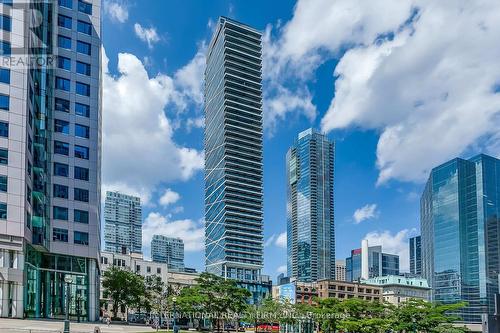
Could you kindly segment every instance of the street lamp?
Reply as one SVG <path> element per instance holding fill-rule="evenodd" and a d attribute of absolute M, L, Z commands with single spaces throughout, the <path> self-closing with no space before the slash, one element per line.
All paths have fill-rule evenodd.
<path fill-rule="evenodd" d="M 178 333 L 178 328 L 176 324 L 176 303 L 177 299 L 174 295 L 174 297 L 172 297 L 173 305 L 173 331 L 174 333 Z"/>
<path fill-rule="evenodd" d="M 416 318 L 413 317 L 412 320 L 413 332 L 416 333 Z"/>
<path fill-rule="evenodd" d="M 70 328 L 69 313 L 70 293 L 70 285 L 73 281 L 72 277 L 68 275 L 65 275 L 64 280 L 66 284 L 66 301 L 65 314 L 64 329 L 63 333 L 70 333 Z"/>

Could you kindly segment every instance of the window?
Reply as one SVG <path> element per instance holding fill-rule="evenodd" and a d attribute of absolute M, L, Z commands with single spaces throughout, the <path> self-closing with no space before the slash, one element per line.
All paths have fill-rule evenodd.
<path fill-rule="evenodd" d="M 5 5 L 12 6 L 13 4 L 13 0 L 0 0 L 0 3 L 3 3 Z"/>
<path fill-rule="evenodd" d="M 54 152 L 57 154 L 59 154 L 68 156 L 69 154 L 69 144 L 64 142 L 56 141 L 54 141 Z"/>
<path fill-rule="evenodd" d="M 71 50 L 72 44 L 71 38 L 65 37 L 67 36 L 58 35 L 58 47 L 60 47 L 66 49 Z"/>
<path fill-rule="evenodd" d="M 68 242 L 68 231 L 67 229 L 55 228 L 53 230 L 53 241 Z"/>
<path fill-rule="evenodd" d="M 63 27 L 68 29 L 72 29 L 72 18 L 64 15 L 59 14 L 58 17 L 58 26 Z"/>
<path fill-rule="evenodd" d="M 91 74 L 91 65 L 83 62 L 77 61 L 76 65 L 76 69 L 77 73 L 88 76 L 92 75 Z"/>
<path fill-rule="evenodd" d="M 53 218 L 59 220 L 63 220 L 67 221 L 68 219 L 68 208 L 65 207 L 53 206 Z"/>
<path fill-rule="evenodd" d="M 7 204 L 2 202 L 1 204 L 0 202 L 0 219 L 5 220 L 7 219 Z"/>
<path fill-rule="evenodd" d="M 55 110 L 69 113 L 70 109 L 70 101 L 65 99 L 57 98 L 55 98 Z"/>
<path fill-rule="evenodd" d="M 74 150 L 74 155 L 76 158 L 87 159 L 88 161 L 89 157 L 89 149 L 90 148 L 86 147 L 75 145 Z"/>
<path fill-rule="evenodd" d="M 74 222 L 88 224 L 89 222 L 89 213 L 86 211 L 74 209 Z"/>
<path fill-rule="evenodd" d="M 1 175 L 0 176 L 0 191 L 3 192 L 7 192 L 7 176 Z"/>
<path fill-rule="evenodd" d="M 69 175 L 69 166 L 66 164 L 54 162 L 54 174 L 55 176 L 68 177 Z"/>
<path fill-rule="evenodd" d="M 71 69 L 71 60 L 68 58 L 60 56 L 58 56 L 58 68 L 70 71 Z"/>
<path fill-rule="evenodd" d="M 75 114 L 80 116 L 87 117 L 88 119 L 90 111 L 90 107 L 87 105 L 79 103 L 75 103 Z"/>
<path fill-rule="evenodd" d="M 92 15 L 92 4 L 79 0 L 78 3 L 78 10 L 83 13 L 90 15 Z"/>
<path fill-rule="evenodd" d="M 88 233 L 84 232 L 75 231 L 74 234 L 74 243 L 77 244 L 84 245 L 88 245 Z"/>
<path fill-rule="evenodd" d="M 77 94 L 85 96 L 90 96 L 90 86 L 87 84 L 82 83 L 80 82 L 76 82 L 76 94 Z"/>
<path fill-rule="evenodd" d="M 3 110 L 7 110 L 7 112 L 10 108 L 10 99 L 8 95 L 0 94 L 0 109 Z"/>
<path fill-rule="evenodd" d="M 70 89 L 70 80 L 64 78 L 58 77 L 56 77 L 56 88 L 61 90 L 68 91 L 69 93 Z"/>
<path fill-rule="evenodd" d="M 84 34 L 91 35 L 92 33 L 92 25 L 86 22 L 78 20 L 77 25 L 77 31 Z"/>
<path fill-rule="evenodd" d="M 3 148 L 0 148 L 0 165 L 7 165 L 8 163 L 8 150 Z"/>
<path fill-rule="evenodd" d="M 89 202 L 89 191 L 85 189 L 75 188 L 74 189 L 74 200 L 77 201 L 85 202 Z"/>
<path fill-rule="evenodd" d="M 161 268 L 159 267 L 157 267 L 157 274 L 161 274 Z"/>
<path fill-rule="evenodd" d="M 3 83 L 10 84 L 10 70 L 5 68 L 0 68 L 0 82 Z"/>
<path fill-rule="evenodd" d="M 151 267 L 149 266 L 147 266 L 147 273 L 151 273 Z"/>
<path fill-rule="evenodd" d="M 11 44 L 9 42 L 5 41 L 0 41 L 0 55 L 10 55 L 11 53 Z"/>
<path fill-rule="evenodd" d="M 74 169 L 74 178 L 76 179 L 88 181 L 89 179 L 89 170 L 90 169 L 86 168 L 75 166 Z"/>
<path fill-rule="evenodd" d="M 62 120 L 58 119 L 54 119 L 54 131 L 58 133 L 69 134 L 69 122 Z"/>
<path fill-rule="evenodd" d="M 58 2 L 59 6 L 68 8 L 72 9 L 73 8 L 72 4 L 73 6 L 73 0 L 58 0 Z"/>
<path fill-rule="evenodd" d="M 12 24 L 11 23 L 11 18 L 8 16 L 4 15 L 0 15 L 0 29 L 4 30 L 5 31 L 11 31 Z"/>
<path fill-rule="evenodd" d="M 136 272 L 139 273 L 141 268 L 141 266 L 140 265 L 136 265 Z"/>
<path fill-rule="evenodd" d="M 69 199 L 68 198 L 68 186 L 57 184 L 53 184 L 53 196 L 57 198 Z"/>
<path fill-rule="evenodd" d="M 89 127 L 84 125 L 76 124 L 75 125 L 75 136 L 89 139 Z"/>
<path fill-rule="evenodd" d="M 28 133 L 27 135 L 27 142 L 28 150 L 31 154 L 32 150 L 32 139 L 30 135 Z"/>
<path fill-rule="evenodd" d="M 0 136 L 8 138 L 9 132 L 9 124 L 5 122 L 0 121 Z"/>
<path fill-rule="evenodd" d="M 77 41 L 77 52 L 80 53 L 88 55 L 91 55 L 91 45 L 88 43 L 80 41 Z"/>

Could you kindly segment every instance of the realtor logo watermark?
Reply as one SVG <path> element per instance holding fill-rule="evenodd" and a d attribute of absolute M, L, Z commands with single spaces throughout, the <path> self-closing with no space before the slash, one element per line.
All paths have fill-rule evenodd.
<path fill-rule="evenodd" d="M 0 66 L 5 67 L 20 69 L 38 68 L 49 69 L 53 68 L 56 62 L 56 57 L 53 52 L 53 32 L 57 27 L 53 10 L 53 1 L 49 0 L 26 0 L 22 1 L 0 0 L 0 5 L 4 15 L 8 17 L 4 22 L 4 28 L 1 32 L 0 37 L 1 41 L 0 54 Z M 22 19 L 22 26 L 17 23 Z"/>

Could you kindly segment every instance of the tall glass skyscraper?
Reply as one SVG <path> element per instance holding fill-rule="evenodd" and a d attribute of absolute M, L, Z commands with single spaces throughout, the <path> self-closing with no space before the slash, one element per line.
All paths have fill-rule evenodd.
<path fill-rule="evenodd" d="M 184 271 L 184 243 L 182 239 L 178 238 L 173 238 L 160 235 L 153 235 L 151 243 L 151 257 L 154 262 L 167 263 L 169 270 L 178 271 Z"/>
<path fill-rule="evenodd" d="M 99 270 L 100 242 L 101 116 L 101 0 L 36 1 L 12 0 L 0 2 L 1 17 L 0 36 L 2 65 L 0 72 L 0 317 L 61 319 L 65 317 L 66 293 L 65 278 L 71 278 L 69 312 L 70 318 L 95 321 L 99 318 Z"/>
<path fill-rule="evenodd" d="M 382 246 L 369 246 L 365 239 L 362 244 L 362 248 L 352 250 L 350 257 L 346 258 L 346 281 L 353 282 L 381 276 L 396 275 L 400 275 L 399 266 L 399 256 L 382 252 Z"/>
<path fill-rule="evenodd" d="M 286 156 L 287 180 L 287 262 L 288 276 L 304 282 L 311 282 L 323 279 L 335 279 L 335 240 L 334 217 L 334 143 L 328 140 L 326 136 L 312 129 L 308 129 L 300 133 L 296 142 L 288 151 Z"/>
<path fill-rule="evenodd" d="M 409 247 L 410 273 L 416 275 L 421 275 L 422 271 L 422 265 L 421 242 L 421 236 L 416 236 L 409 239 Z"/>
<path fill-rule="evenodd" d="M 429 282 L 432 289 L 432 300 L 444 303 L 452 303 L 462 301 L 468 302 L 468 306 L 459 313 L 464 321 L 479 323 L 483 313 L 494 314 L 494 294 L 499 292 L 498 288 L 500 269 L 499 261 L 500 255 L 499 239 L 500 187 L 500 160 L 486 155 L 480 155 L 468 160 L 456 158 L 433 169 L 428 180 L 421 199 L 422 274 Z"/>
<path fill-rule="evenodd" d="M 105 242 L 105 250 L 111 252 L 126 254 L 135 253 L 142 253 L 142 210 L 140 198 L 114 191 L 107 191 L 106 195 L 104 208 L 105 230 L 104 234 Z"/>
<path fill-rule="evenodd" d="M 261 33 L 253 28 L 221 16 L 207 52 L 207 63 L 205 74 L 205 217 L 206 224 L 205 231 L 206 242 L 205 247 L 206 268 L 208 272 L 250 283 L 259 282 L 263 260 L 263 236 L 262 139 L 263 135 L 262 124 Z M 257 284 L 248 288 L 253 292 L 255 302 L 262 295 Z"/>

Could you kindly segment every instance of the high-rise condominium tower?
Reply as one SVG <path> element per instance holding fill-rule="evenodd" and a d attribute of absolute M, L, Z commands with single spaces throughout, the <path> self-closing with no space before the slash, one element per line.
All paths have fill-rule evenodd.
<path fill-rule="evenodd" d="M 70 280 L 69 314 L 72 319 L 95 320 L 99 319 L 99 269 L 98 262 L 100 249 L 101 93 L 101 0 L 22 1 L 15 0 L 0 2 L 1 51 L 2 65 L 0 69 L 0 311 L 0 317 L 57 318 L 65 318 L 66 280 Z"/>
<path fill-rule="evenodd" d="M 410 269 L 410 273 L 416 275 L 421 275 L 422 271 L 422 266 L 421 243 L 421 236 L 416 236 L 409 239 L 409 251 Z"/>
<path fill-rule="evenodd" d="M 300 133 L 296 142 L 288 151 L 286 156 L 287 178 L 287 251 L 288 259 L 287 264 L 288 276 L 304 282 L 311 282 L 323 279 L 335 279 L 335 240 L 334 217 L 334 143 L 328 140 L 326 136 L 312 129 L 308 129 Z"/>
<path fill-rule="evenodd" d="M 500 255 L 500 213 L 500 160 L 486 155 L 480 155 L 468 160 L 457 158 L 440 165 L 432 170 L 421 199 L 421 234 L 422 256 L 422 276 L 428 280 L 432 290 L 432 300 L 444 303 L 467 302 L 468 306 L 458 313 L 465 322 L 481 323 L 481 315 L 487 313 L 491 315 L 495 312 L 495 293 L 499 293 Z"/>
<path fill-rule="evenodd" d="M 184 271 L 184 243 L 182 239 L 178 238 L 173 238 L 160 235 L 154 235 L 151 244 L 151 256 L 153 261 L 163 263 L 167 263 L 169 270 L 178 271 Z"/>
<path fill-rule="evenodd" d="M 261 33 L 253 28 L 225 17 L 221 17 L 207 52 L 207 64 L 205 72 L 205 204 L 206 236 L 205 253 L 207 271 L 218 275 L 251 283 L 259 282 L 263 260 L 263 241 L 262 148 L 263 132 L 262 128 Z M 254 293 L 254 298 L 258 297 L 258 293 Z"/>
<path fill-rule="evenodd" d="M 369 246 L 368 242 L 366 239 L 362 241 L 362 248 L 351 250 L 351 256 L 346 259 L 346 281 L 353 282 L 381 276 L 396 275 L 400 275 L 399 266 L 399 256 L 394 254 L 390 254 L 382 252 L 382 246 Z"/>
<path fill-rule="evenodd" d="M 104 210 L 105 228 L 105 250 L 111 252 L 126 254 L 135 253 L 142 253 L 142 211 L 140 199 L 139 197 L 128 195 L 117 192 L 108 191 L 106 194 Z"/>

